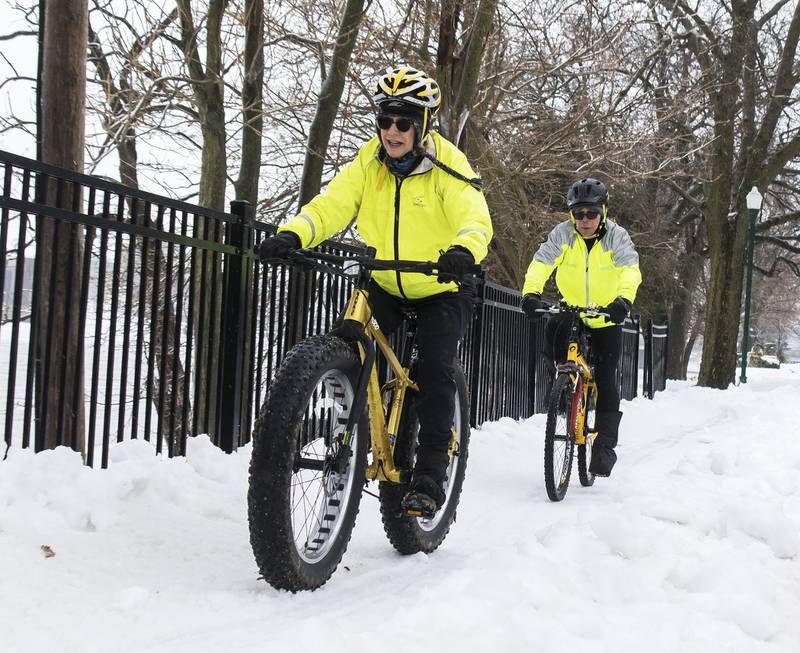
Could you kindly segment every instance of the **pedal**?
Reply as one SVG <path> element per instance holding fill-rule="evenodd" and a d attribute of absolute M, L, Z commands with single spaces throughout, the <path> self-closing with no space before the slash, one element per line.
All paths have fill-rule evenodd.
<path fill-rule="evenodd" d="M 411 509 L 407 509 L 401 513 L 404 516 L 412 518 L 432 519 L 436 513 L 434 512 L 427 512 Z"/>
<path fill-rule="evenodd" d="M 402 513 L 410 517 L 419 517 L 429 519 L 434 517 L 438 509 L 435 501 L 426 495 L 418 492 L 411 492 L 403 498 L 401 505 Z"/>

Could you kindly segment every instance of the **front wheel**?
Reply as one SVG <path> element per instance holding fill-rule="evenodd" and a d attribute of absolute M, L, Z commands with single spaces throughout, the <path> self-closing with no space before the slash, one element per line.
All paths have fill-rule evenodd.
<path fill-rule="evenodd" d="M 595 392 L 593 387 L 590 387 L 587 393 L 587 400 L 586 413 L 584 423 L 584 429 L 585 439 L 584 444 L 578 445 L 578 450 L 577 455 L 579 479 L 582 486 L 587 487 L 592 486 L 596 477 L 588 470 L 591 465 L 592 445 L 593 441 L 596 436 L 595 423 Z"/>
<path fill-rule="evenodd" d="M 453 429 L 454 437 L 451 447 L 451 456 L 444 483 L 445 502 L 432 518 L 410 517 L 402 513 L 400 502 L 408 489 L 408 483 L 381 482 L 379 491 L 382 520 L 387 537 L 398 552 L 408 555 L 420 552 L 431 553 L 442 543 L 456 517 L 456 511 L 465 477 L 470 433 L 469 410 L 469 400 L 466 379 L 461 363 L 455 362 L 455 403 Z M 394 453 L 395 465 L 401 469 L 413 469 L 414 457 L 419 429 L 419 421 L 416 409 L 416 393 L 408 392 L 405 397 L 402 417 Z"/>
<path fill-rule="evenodd" d="M 575 413 L 575 399 L 578 395 L 573 393 L 572 380 L 568 374 L 562 373 L 556 377 L 550 393 L 545 437 L 544 460 L 544 472 L 547 494 L 551 501 L 561 501 L 566 494 L 570 479 L 575 442 L 574 435 Z"/>
<path fill-rule="evenodd" d="M 315 589 L 325 583 L 336 569 L 347 547 L 355 521 L 364 484 L 369 428 L 365 416 L 361 417 L 349 440 L 349 449 L 339 445 L 353 404 L 361 363 L 349 344 L 337 337 L 320 336 L 304 340 L 289 352 L 271 384 L 267 399 L 254 426 L 252 455 L 249 474 L 248 511 L 251 544 L 261 576 L 275 588 L 293 591 Z"/>

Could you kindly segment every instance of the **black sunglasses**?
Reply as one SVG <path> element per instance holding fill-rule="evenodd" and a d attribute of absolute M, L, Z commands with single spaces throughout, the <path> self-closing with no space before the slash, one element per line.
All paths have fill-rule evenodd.
<path fill-rule="evenodd" d="M 591 220 L 595 219 L 600 216 L 600 212 L 596 210 L 585 210 L 583 211 L 573 211 L 573 215 L 575 220 Z"/>
<path fill-rule="evenodd" d="M 377 118 L 377 123 L 381 130 L 387 130 L 391 128 L 392 124 L 394 124 L 400 132 L 407 132 L 414 124 L 411 120 L 402 117 L 398 118 L 394 118 L 384 115 L 379 115 Z"/>

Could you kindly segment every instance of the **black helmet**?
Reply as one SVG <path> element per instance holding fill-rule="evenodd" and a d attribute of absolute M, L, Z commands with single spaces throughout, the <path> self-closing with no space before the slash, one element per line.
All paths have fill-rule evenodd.
<path fill-rule="evenodd" d="M 584 178 L 574 183 L 569 190 L 567 197 L 568 208 L 571 211 L 577 208 L 590 207 L 600 208 L 606 205 L 608 201 L 608 191 L 605 185 L 597 179 L 591 178 Z"/>

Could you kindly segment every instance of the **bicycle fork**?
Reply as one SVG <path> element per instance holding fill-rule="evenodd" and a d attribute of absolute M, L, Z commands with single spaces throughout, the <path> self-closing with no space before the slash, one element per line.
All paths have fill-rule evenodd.
<path fill-rule="evenodd" d="M 597 433 L 591 430 L 587 421 L 589 409 L 592 401 L 592 396 L 596 391 L 596 387 L 587 383 L 583 380 L 580 384 L 581 387 L 579 400 L 580 406 L 577 415 L 575 434 L 576 444 L 581 445 L 588 444 L 590 447 L 593 443 L 593 437 Z"/>
<path fill-rule="evenodd" d="M 352 455 L 350 440 L 366 405 L 370 378 L 374 367 L 376 355 L 375 344 L 364 334 L 364 328 L 371 317 L 371 311 L 368 304 L 366 293 L 356 289 L 351 298 L 343 319 L 343 328 L 357 341 L 362 359 L 362 364 L 350 412 L 343 432 L 339 440 L 339 449 L 333 462 L 333 469 L 339 473 L 344 473 Z"/>
<path fill-rule="evenodd" d="M 589 390 L 584 382 L 582 371 L 581 367 L 574 361 L 569 361 L 558 366 L 557 374 L 565 374 L 569 376 L 572 389 L 569 410 L 568 431 L 573 437 L 576 445 L 586 444 L 587 437 L 586 428 L 586 414 L 589 398 L 588 394 Z"/>

